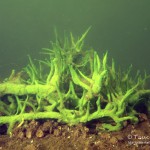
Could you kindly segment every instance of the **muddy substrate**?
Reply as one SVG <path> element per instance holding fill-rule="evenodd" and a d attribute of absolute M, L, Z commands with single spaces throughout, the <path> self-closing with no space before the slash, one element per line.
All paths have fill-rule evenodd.
<path fill-rule="evenodd" d="M 101 131 L 97 129 L 101 127 L 101 123 L 97 121 L 88 123 L 87 125 L 80 124 L 76 126 L 68 126 L 64 124 L 61 124 L 56 121 L 48 120 L 44 121 L 42 120 L 26 122 L 22 124 L 18 125 L 14 128 L 11 137 L 5 134 L 6 130 L 6 126 L 0 126 L 0 150 L 13 150 L 11 149 L 18 150 L 106 150 L 104 149 L 111 150 L 125 150 L 123 149 L 130 150 L 150 150 L 150 119 L 148 119 L 146 115 L 140 113 L 139 117 L 140 121 L 137 125 L 133 125 L 127 122 L 124 123 L 125 128 L 120 131 L 115 132 L 111 132 Z"/>

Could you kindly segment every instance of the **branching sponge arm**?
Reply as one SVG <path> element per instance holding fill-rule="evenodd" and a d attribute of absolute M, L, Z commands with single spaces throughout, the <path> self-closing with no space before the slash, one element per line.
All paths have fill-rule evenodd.
<path fill-rule="evenodd" d="M 97 119 L 101 119 L 104 121 L 103 128 L 111 131 L 123 129 L 123 122 L 127 120 L 131 120 L 131 122 L 137 122 L 138 120 L 134 106 L 140 102 L 144 103 L 148 111 L 150 111 L 150 104 L 149 100 L 150 94 L 150 89 L 144 89 L 143 83 L 146 81 L 147 76 L 143 79 L 138 76 L 134 81 L 129 75 L 130 69 L 124 73 L 120 71 L 116 72 L 114 61 L 112 61 L 111 67 L 108 66 L 107 61 L 107 52 L 101 60 L 96 51 L 92 50 L 83 51 L 83 46 L 84 40 L 89 30 L 89 29 L 80 37 L 76 41 L 72 34 L 69 40 L 66 36 L 64 41 L 60 42 L 56 38 L 56 43 L 52 43 L 52 48 L 49 49 L 45 48 L 43 54 L 49 57 L 44 60 L 39 60 L 39 66 L 35 65 L 31 58 L 29 56 L 29 65 L 16 76 L 14 69 L 8 79 L 0 83 L 0 124 L 8 124 L 8 132 L 10 132 L 16 122 L 20 123 L 25 120 L 42 119 L 56 119 L 59 121 L 72 125 L 80 123 L 85 123 Z M 21 75 L 23 71 L 23 77 Z M 110 121 L 114 123 L 112 125 Z"/>

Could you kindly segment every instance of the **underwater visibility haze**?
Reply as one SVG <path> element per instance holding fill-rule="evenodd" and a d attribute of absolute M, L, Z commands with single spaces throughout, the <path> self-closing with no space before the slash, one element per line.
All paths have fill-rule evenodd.
<path fill-rule="evenodd" d="M 77 37 L 81 35 L 90 26 L 92 27 L 85 40 L 87 47 L 92 47 L 101 55 L 107 51 L 108 51 L 110 58 L 115 58 L 116 64 L 126 69 L 132 64 L 134 73 L 138 70 L 150 72 L 149 58 L 150 54 L 150 16 L 149 18 L 150 10 L 149 8 L 150 2 L 149 0 L 114 0 L 116 1 L 108 0 L 82 0 L 84 1 L 76 0 L 42 0 L 6 0 L 8 1 L 0 0 L 0 53 L 1 51 L 0 60 L 0 77 L 3 78 L 8 77 L 12 69 L 18 70 L 18 71 L 28 63 L 28 54 L 32 56 L 35 60 L 39 58 L 39 53 L 43 47 L 49 47 L 49 41 L 55 41 L 54 28 L 56 28 L 60 37 L 63 37 L 65 32 L 69 35 L 70 31 Z"/>

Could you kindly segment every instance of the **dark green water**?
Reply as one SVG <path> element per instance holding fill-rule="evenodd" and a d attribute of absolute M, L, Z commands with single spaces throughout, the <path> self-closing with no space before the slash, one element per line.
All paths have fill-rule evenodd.
<path fill-rule="evenodd" d="M 150 74 L 150 0 L 0 0 L 0 77 L 7 77 L 13 69 L 19 70 L 27 64 L 28 62 L 27 54 L 29 54 L 34 58 L 40 58 L 39 53 L 42 47 L 49 47 L 49 41 L 54 40 L 54 28 L 56 27 L 61 36 L 65 32 L 73 32 L 75 36 L 81 35 L 89 26 L 92 26 L 86 40 L 86 44 L 103 54 L 107 50 L 109 53 L 109 58 L 114 58 L 117 64 L 126 69 L 131 64 L 133 64 L 134 71 L 138 69 L 142 71 L 146 70 Z"/>

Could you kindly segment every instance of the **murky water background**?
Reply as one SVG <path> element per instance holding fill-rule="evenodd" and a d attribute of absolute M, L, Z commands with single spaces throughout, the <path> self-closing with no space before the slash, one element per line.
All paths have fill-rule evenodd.
<path fill-rule="evenodd" d="M 109 53 L 109 58 L 114 58 L 117 64 L 126 69 L 131 64 L 133 64 L 134 71 L 139 70 L 143 71 L 145 70 L 150 74 L 150 0 L 1 0 L 0 3 L 0 77 L 3 78 L 8 76 L 12 69 L 20 70 L 23 67 L 28 63 L 28 59 L 27 55 L 30 54 L 34 58 L 40 58 L 39 53 L 43 47 L 49 47 L 49 41 L 54 40 L 54 28 L 56 28 L 61 37 L 65 32 L 69 33 L 71 31 L 76 36 L 80 36 L 90 25 L 92 27 L 86 39 L 86 45 L 95 49 L 102 55 L 107 50 Z"/>

